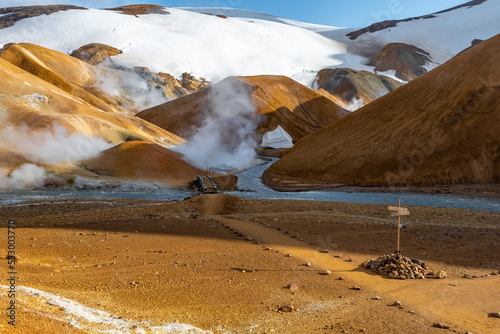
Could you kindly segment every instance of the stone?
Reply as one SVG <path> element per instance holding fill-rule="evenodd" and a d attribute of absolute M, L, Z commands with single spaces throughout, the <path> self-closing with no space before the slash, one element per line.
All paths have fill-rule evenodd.
<path fill-rule="evenodd" d="M 291 254 L 287 254 L 287 255 L 284 256 L 286 257 L 291 257 L 292 255 Z"/>
<path fill-rule="evenodd" d="M 496 312 L 492 313 L 489 313 L 488 315 L 489 317 L 500 318 L 500 312 Z"/>
<path fill-rule="evenodd" d="M 342 276 L 337 279 L 339 280 L 344 280 L 344 278 Z"/>
<path fill-rule="evenodd" d="M 438 323 L 434 323 L 433 326 L 434 327 L 444 329 L 448 329 L 451 327 L 443 323 L 439 322 Z"/>
<path fill-rule="evenodd" d="M 381 275 L 388 276 L 392 279 L 425 279 L 424 261 L 408 258 L 401 255 L 393 255 L 387 255 L 380 257 L 376 260 L 369 260 L 363 264 L 365 268 L 368 268 Z"/>
<path fill-rule="evenodd" d="M 398 306 L 398 307 L 402 306 L 402 305 L 401 301 L 395 301 L 393 304 L 393 306 Z"/>
<path fill-rule="evenodd" d="M 440 270 L 436 275 L 437 278 L 439 279 L 443 279 L 447 277 L 447 275 L 445 271 L 444 270 Z"/>
<path fill-rule="evenodd" d="M 310 262 L 306 262 L 304 265 L 304 266 L 309 267 L 313 266 L 312 265 Z"/>
<path fill-rule="evenodd" d="M 374 300 L 382 300 L 382 298 L 378 296 L 371 298 Z"/>
<path fill-rule="evenodd" d="M 329 270 L 324 270 L 322 273 L 322 275 L 330 275 L 331 273 L 331 271 Z"/>
<path fill-rule="evenodd" d="M 287 285 L 285 288 L 289 290 L 293 293 L 300 291 L 300 289 L 297 285 L 292 283 L 292 284 Z"/>
<path fill-rule="evenodd" d="M 288 305 L 284 305 L 278 308 L 278 311 L 281 312 L 293 312 L 294 310 L 294 306 L 290 304 Z"/>
<path fill-rule="evenodd" d="M 245 239 L 247 241 L 253 241 L 253 238 L 250 236 L 246 236 Z"/>
<path fill-rule="evenodd" d="M 358 286 L 354 286 L 350 289 L 354 290 L 358 290 L 357 291 L 361 290 L 361 287 Z"/>

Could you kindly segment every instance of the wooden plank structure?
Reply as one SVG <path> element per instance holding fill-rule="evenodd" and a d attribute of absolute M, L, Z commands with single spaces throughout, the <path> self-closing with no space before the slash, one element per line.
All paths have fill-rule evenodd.
<path fill-rule="evenodd" d="M 398 206 L 389 206 L 388 208 L 390 212 L 391 210 L 391 216 L 397 216 L 397 246 L 396 253 L 397 255 L 401 254 L 400 247 L 400 238 L 401 220 L 400 222 L 401 216 L 405 216 L 410 214 L 410 212 L 407 208 L 401 207 L 401 201 L 402 200 L 398 199 Z"/>

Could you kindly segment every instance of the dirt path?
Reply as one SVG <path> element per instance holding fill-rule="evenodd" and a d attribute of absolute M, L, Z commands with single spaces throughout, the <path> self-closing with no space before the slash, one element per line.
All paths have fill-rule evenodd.
<path fill-rule="evenodd" d="M 205 203 L 205 214 L 219 221 L 229 228 L 257 240 L 263 245 L 282 252 L 288 254 L 305 262 L 310 262 L 318 271 L 329 270 L 335 275 L 341 276 L 353 284 L 372 291 L 387 300 L 400 300 L 404 306 L 423 316 L 433 323 L 441 322 L 447 324 L 452 328 L 472 331 L 473 333 L 498 334 L 499 330 L 496 323 L 487 321 L 488 311 L 500 309 L 500 303 L 496 294 L 490 292 L 494 291 L 500 291 L 500 280 L 498 276 L 487 277 L 479 280 L 448 279 L 438 280 L 390 280 L 362 269 L 357 262 L 348 262 L 334 257 L 330 254 L 320 252 L 307 244 L 260 223 L 244 220 L 231 219 L 217 213 L 223 211 L 225 203 L 222 195 L 209 195 Z"/>

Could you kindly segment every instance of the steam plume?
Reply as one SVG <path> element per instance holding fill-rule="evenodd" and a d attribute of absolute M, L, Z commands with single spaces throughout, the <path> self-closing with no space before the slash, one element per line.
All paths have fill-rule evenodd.
<path fill-rule="evenodd" d="M 200 128 L 196 129 L 194 133 L 186 143 L 178 147 L 179 151 L 184 154 L 187 160 L 201 168 L 234 169 L 241 169 L 249 166 L 254 158 L 257 145 L 256 136 L 256 130 L 259 118 L 256 114 L 255 109 L 250 97 L 251 92 L 245 84 L 235 79 L 231 78 L 222 81 L 211 88 L 209 95 L 209 104 L 207 108 L 205 118 Z"/>
<path fill-rule="evenodd" d="M 48 164 L 70 163 L 93 158 L 112 146 L 102 138 L 92 137 L 88 137 L 80 133 L 68 133 L 67 129 L 59 125 L 53 125 L 52 130 L 49 129 L 36 132 L 31 132 L 27 126 L 7 126 L 0 134 L 0 145 L 17 152 L 21 154 L 30 161 Z"/>
<path fill-rule="evenodd" d="M 40 187 L 44 185 L 45 181 L 45 176 L 46 172 L 44 168 L 38 166 L 33 164 L 24 164 L 17 169 L 12 171 L 9 176 L 6 169 L 0 169 L 0 189 L 20 189 L 27 188 Z"/>

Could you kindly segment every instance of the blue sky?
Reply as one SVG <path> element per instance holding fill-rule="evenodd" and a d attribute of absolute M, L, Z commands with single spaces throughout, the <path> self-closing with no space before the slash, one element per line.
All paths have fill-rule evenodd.
<path fill-rule="evenodd" d="M 168 6 L 209 7 L 228 7 L 253 10 L 297 20 L 312 23 L 348 27 L 363 27 L 373 23 L 389 19 L 399 19 L 428 14 L 445 9 L 467 2 L 467 0 L 352 0 L 311 0 L 307 1 L 279 0 L 149 0 L 145 1 L 137 0 L 92 0 L 88 1 L 76 0 L 1 0 L 1 7 L 43 4 L 72 4 L 94 8 L 112 7 L 130 4 L 147 3 Z"/>

